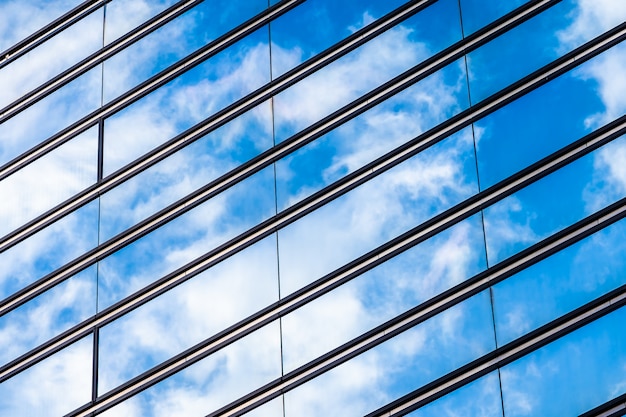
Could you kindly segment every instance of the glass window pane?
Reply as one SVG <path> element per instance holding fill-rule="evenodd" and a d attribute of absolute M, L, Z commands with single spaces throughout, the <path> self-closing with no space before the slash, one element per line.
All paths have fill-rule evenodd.
<path fill-rule="evenodd" d="M 0 317 L 0 364 L 7 363 L 84 320 L 96 314 L 96 267 L 91 267 L 78 274 L 16 309 Z"/>
<path fill-rule="evenodd" d="M 623 326 L 626 321 L 626 308 L 622 308 L 581 328 L 534 352 L 501 369 L 504 410 L 507 417 L 534 415 L 539 416 L 576 416 L 626 392 L 626 333 Z M 555 401 L 555 399 L 566 399 L 566 401 Z"/>
<path fill-rule="evenodd" d="M 290 417 L 306 415 L 311 416 L 339 415 L 344 416 L 362 416 L 404 395 L 494 349 L 493 325 L 488 291 L 485 291 L 358 356 L 285 394 L 285 416 Z"/>
<path fill-rule="evenodd" d="M 274 322 L 211 355 L 206 358 L 103 413 L 99 415 L 106 417 L 138 417 L 159 415 L 168 416 L 202 417 L 272 380 L 280 377 L 280 338 L 278 322 Z"/>
<path fill-rule="evenodd" d="M 475 216 L 414 247 L 289 314 L 282 320 L 284 366 L 286 373 L 358 336 L 485 269 L 485 258 L 480 217 Z"/>
<path fill-rule="evenodd" d="M 467 36 L 471 34 L 495 20 L 503 16 L 529 0 L 508 0 L 504 1 L 500 0 L 459 0 L 462 13 L 464 35 Z"/>
<path fill-rule="evenodd" d="M 70 125 L 100 106 L 100 91 L 101 69 L 96 67 L 69 83 L 50 95 L 4 122 L 0 124 L 0 164 L 4 164 Z"/>
<path fill-rule="evenodd" d="M 593 2 L 569 0 L 559 3 L 478 49 L 468 54 L 468 61 L 472 101 L 477 102 L 483 99 L 562 55 L 623 21 L 626 16 L 626 7 L 614 7 L 608 2 Z M 586 9 L 593 9 L 603 18 L 586 17 Z M 594 7 L 591 3 L 598 3 Z"/>
<path fill-rule="evenodd" d="M 267 43 L 268 31 L 264 27 L 208 60 L 135 103 L 105 120 L 104 169 L 105 176 L 211 115 L 269 81 L 269 48 Z"/>
<path fill-rule="evenodd" d="M 493 287 L 495 318 L 498 342 L 502 345 L 559 317 L 626 283 L 626 244 L 623 238 L 626 232 L 626 221 L 623 220 L 511 277 Z"/>
<path fill-rule="evenodd" d="M 281 279 L 281 294 L 286 295 L 322 276 L 470 196 L 477 191 L 473 145 L 470 133 L 467 129 L 454 135 L 373 179 L 279 231 L 279 244 Z"/>
<path fill-rule="evenodd" d="M 0 253 L 0 297 L 4 298 L 69 262 L 97 245 L 98 209 L 98 202 L 94 201 L 73 212 L 25 240 L 7 250 Z"/>
<path fill-rule="evenodd" d="M 104 308 L 172 271 L 182 266 L 269 217 L 275 213 L 273 170 L 269 167 L 223 192 L 214 198 L 188 212 L 106 258 L 99 263 L 99 310 Z"/>
<path fill-rule="evenodd" d="M 481 187 L 486 188 L 563 147 L 622 115 L 626 110 L 626 85 L 622 85 L 619 78 L 612 75 L 626 70 L 626 45 L 619 45 L 600 55 L 513 102 L 475 123 L 478 142 L 477 153 Z"/>
<path fill-rule="evenodd" d="M 278 300 L 278 287 L 275 236 L 263 240 L 137 309 L 101 329 L 99 337 L 99 390 L 101 394 L 163 361 L 208 338 Z"/>
<path fill-rule="evenodd" d="M 46 0 L 36 1 L 32 0 L 27 2 L 21 1 L 4 1 L 0 3 L 0 13 L 2 23 L 0 26 L 0 52 L 4 51 L 26 37 L 40 29 L 80 4 L 83 0 L 58 0 L 52 3 Z"/>
<path fill-rule="evenodd" d="M 53 417 L 61 416 L 86 403 L 91 400 L 92 373 L 92 359 L 93 341 L 91 336 L 79 341 L 12 378 L 0 384 L 0 414 L 8 416 L 30 416 Z"/>
<path fill-rule="evenodd" d="M 439 2 L 389 30 L 286 90 L 276 96 L 274 101 L 277 142 L 283 140 L 406 70 L 421 62 L 438 51 L 461 38 L 457 2 L 445 0 Z M 279 60 L 281 53 L 288 54 L 273 47 L 272 53 L 273 59 Z M 455 81 L 464 85 L 464 77 Z M 440 28 L 449 28 L 443 33 Z"/>
<path fill-rule="evenodd" d="M 50 209 L 96 181 L 97 148 L 98 138 L 97 128 L 94 127 L 8 177 L 0 182 L 0 196 L 11 204 L 0 204 L 0 218 L 5 219 L 0 224 L 0 235 L 4 235 Z"/>
<path fill-rule="evenodd" d="M 588 215 L 626 195 L 626 179 L 611 170 L 611 163 L 620 163 L 626 154 L 626 135 L 560 169 L 484 210 L 486 239 L 490 266 L 511 255 L 566 227 Z"/>
<path fill-rule="evenodd" d="M 271 23 L 271 33 L 273 45 L 272 70 L 273 76 L 277 77 L 304 61 L 343 39 L 362 27 L 381 17 L 403 3 L 399 0 L 363 0 L 356 2 L 339 2 L 331 0 L 308 0 Z M 440 35 L 444 39 L 443 30 L 453 31 L 455 27 L 439 26 Z M 422 26 L 417 26 L 415 30 L 422 30 Z M 447 0 L 438 3 L 452 3 Z M 435 5 L 430 8 L 438 7 Z M 324 30 L 320 31 L 321 26 Z"/>
<path fill-rule="evenodd" d="M 272 133 L 271 110 L 269 102 L 265 102 L 165 159 L 142 172 L 103 195 L 101 201 L 100 241 L 104 241 L 191 193 L 272 146 Z"/>
<path fill-rule="evenodd" d="M 104 65 L 104 101 L 108 102 L 153 75 L 186 56 L 258 13 L 267 7 L 267 0 L 247 0 L 243 2 L 234 2 L 226 0 L 200 2 L 191 9 L 107 60 Z M 114 0 L 107 6 L 106 27 L 105 33 L 107 42 L 121 35 L 135 26 L 143 22 L 158 11 L 175 2 L 171 1 L 148 2 L 133 0 Z"/>
<path fill-rule="evenodd" d="M 283 209 L 314 193 L 314 192 L 356 170 L 468 107 L 467 92 L 462 62 L 458 61 L 388 99 L 374 108 L 367 111 L 277 162 L 276 167 L 278 208 Z M 462 134 L 471 136 L 471 131 L 467 128 Z"/>

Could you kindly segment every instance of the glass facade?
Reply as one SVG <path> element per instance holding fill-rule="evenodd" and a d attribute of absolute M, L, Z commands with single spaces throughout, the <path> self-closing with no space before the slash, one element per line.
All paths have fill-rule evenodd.
<path fill-rule="evenodd" d="M 0 0 L 0 416 L 245 416 L 258 417 L 342 416 L 626 416 L 626 43 L 626 2 L 619 0 L 153 0 Z"/>

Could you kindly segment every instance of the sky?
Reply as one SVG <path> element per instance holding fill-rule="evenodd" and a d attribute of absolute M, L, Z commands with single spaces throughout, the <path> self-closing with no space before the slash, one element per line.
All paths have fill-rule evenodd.
<path fill-rule="evenodd" d="M 178 354 L 331 274 L 353 261 L 624 115 L 626 104 L 626 46 L 619 44 L 447 137 L 276 231 L 99 329 L 98 395 L 103 395 Z M 160 278 L 179 271 L 204 254 L 309 199 L 390 152 L 626 20 L 626 3 L 619 0 L 564 0 L 272 163 L 112 254 L 86 265 L 61 283 L 0 317 L 0 360 L 3 365 L 100 312 L 110 309 Z M 294 141 L 321 120 L 525 3 L 520 0 L 440 0 L 156 163 L 10 248 L 3 237 L 98 182 L 99 127 L 94 126 L 0 181 L 0 295 L 3 299 L 46 276 L 55 274 L 85 252 L 124 236 L 125 231 L 215 180 L 268 151 Z M 106 411 L 101 416 L 202 416 L 300 367 L 626 196 L 626 137 L 622 136 L 401 253 Z M 626 251 L 624 219 L 469 298 L 248 413 L 252 416 L 362 416 L 512 341 L 624 284 Z M 174 1 L 114 0 L 22 57 L 0 68 L 0 167 L 93 112 L 267 8 L 268 0 L 206 0 L 13 117 L 3 116 L 20 97 L 172 5 Z M 308 0 L 102 121 L 102 176 L 106 180 L 172 139 L 404 4 L 401 0 Z M 626 337 L 624 307 L 529 354 L 409 414 L 413 416 L 529 416 L 576 415 L 626 392 Z M 93 336 L 89 335 L 0 384 L 0 415 L 63 416 L 91 400 Z M 0 47 L 3 51 L 77 5 L 79 1 L 0 0 Z"/>

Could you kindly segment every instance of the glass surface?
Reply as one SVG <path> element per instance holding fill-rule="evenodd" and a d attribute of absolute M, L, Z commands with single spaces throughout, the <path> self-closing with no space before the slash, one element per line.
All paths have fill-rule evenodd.
<path fill-rule="evenodd" d="M 626 221 L 621 221 L 546 259 L 494 286 L 493 292 L 496 328 L 499 345 L 502 345 L 559 317 L 626 283 L 626 244 L 623 238 L 626 232 Z"/>
<path fill-rule="evenodd" d="M 94 315 L 96 311 L 96 267 L 91 267 L 78 274 L 16 309 L 0 317 L 0 365 L 5 364 L 82 321 L 87 318 Z"/>
<path fill-rule="evenodd" d="M 0 109 L 9 104 L 24 94 L 68 68 L 102 46 L 102 34 L 103 14 L 102 10 L 98 10 L 74 24 L 49 40 L 0 70 L 0 90 L 2 94 L 0 98 Z"/>
<path fill-rule="evenodd" d="M 460 0 L 460 4 L 462 15 L 462 19 L 464 35 L 467 36 L 471 34 L 495 20 L 503 16 L 523 4 L 528 2 L 528 0 Z"/>
<path fill-rule="evenodd" d="M 445 0 L 439 2 L 380 35 L 372 40 L 277 95 L 274 100 L 275 120 L 277 143 L 285 139 L 408 69 L 461 38 L 457 2 Z M 276 48 L 272 49 L 273 60 L 282 58 L 274 58 L 277 54 Z M 464 78 L 456 81 L 464 85 Z"/>
<path fill-rule="evenodd" d="M 404 3 L 399 0 L 363 0 L 356 2 L 325 0 L 309 0 L 271 22 L 272 52 L 272 76 L 277 77 L 302 62 L 345 38 L 364 26 L 370 23 Z"/>
<path fill-rule="evenodd" d="M 373 179 L 350 192 L 302 218 L 278 232 L 281 276 L 281 294 L 286 295 L 339 267 L 472 195 L 477 191 L 474 155 L 471 133 L 467 129 L 454 135 Z"/>
<path fill-rule="evenodd" d="M 0 164 L 4 164 L 67 127 L 100 106 L 100 91 L 101 69 L 96 67 L 30 107 L 4 122 L 0 124 Z"/>
<path fill-rule="evenodd" d="M 284 417 L 283 402 L 283 398 L 284 397 L 280 396 L 244 414 L 247 417 Z"/>
<path fill-rule="evenodd" d="M 626 87 L 619 78 L 605 76 L 614 69 L 626 69 L 626 63 L 623 58 L 626 54 L 626 45 L 620 45 L 615 47 L 522 97 L 475 123 L 478 141 L 477 153 L 481 187 L 486 188 L 563 147 L 622 115 L 626 110 L 626 100 L 622 98 L 622 94 L 626 94 Z"/>
<path fill-rule="evenodd" d="M 169 7 L 177 2 L 177 0 L 112 0 L 106 4 L 106 14 L 104 38 L 105 44 L 107 44 L 133 29 Z"/>
<path fill-rule="evenodd" d="M 285 394 L 285 415 L 289 417 L 338 415 L 345 416 L 362 416 L 404 395 L 494 349 L 493 325 L 488 291 L 484 291 L 448 310 L 331 370 Z"/>
<path fill-rule="evenodd" d="M 86 403 L 91 400 L 92 372 L 92 355 L 93 341 L 91 335 L 75 343 L 37 364 L 27 370 L 0 384 L 0 414 L 7 416 L 30 416 L 53 417 L 61 416 Z"/>
<path fill-rule="evenodd" d="M 605 31 L 624 21 L 626 17 L 626 8 L 621 6 L 613 7 L 612 2 L 595 2 L 567 0 L 557 4 L 476 50 L 468 54 L 468 62 L 472 103 L 477 102 L 501 89 Z"/>
<path fill-rule="evenodd" d="M 413 412 L 405 416 L 409 417 L 503 417 L 499 377 L 497 372 L 493 372 L 476 380 Z"/>
<path fill-rule="evenodd" d="M 342 125 L 295 152 L 276 162 L 278 209 L 283 209 L 303 199 L 329 184 L 356 170 L 468 107 L 467 90 L 462 62 L 457 61 Z M 471 130 L 465 129 L 461 135 L 471 135 Z"/>
<path fill-rule="evenodd" d="M 280 377 L 280 338 L 278 322 L 274 322 L 211 355 L 206 358 L 103 413 L 102 417 L 133 417 L 172 416 L 199 417 L 204 416 L 270 381 Z"/>
<path fill-rule="evenodd" d="M 182 266 L 269 217 L 275 213 L 273 170 L 269 167 L 230 188 L 224 192 L 106 258 L 99 263 L 99 310 L 104 308 L 172 271 Z"/>
<path fill-rule="evenodd" d="M 579 159 L 519 191 L 484 210 L 485 226 L 489 264 L 493 265 L 527 247 L 583 218 L 588 215 L 626 195 L 626 177 L 621 177 L 612 170 L 612 164 L 621 162 L 626 154 L 626 136 L 622 136 L 609 144 Z"/>
<path fill-rule="evenodd" d="M 100 330 L 99 371 L 99 392 L 104 393 L 116 385 L 137 375 L 163 361 L 208 338 L 278 300 L 278 285 L 275 236 L 271 236 L 239 253 L 104 327 Z"/>
<path fill-rule="evenodd" d="M 11 203 L 0 205 L 0 218 L 4 219 L 0 224 L 0 236 L 3 236 L 32 219 L 45 212 L 92 184 L 96 181 L 98 132 L 96 127 L 94 127 L 8 177 L 0 182 L 0 194 L 4 200 Z"/>
<path fill-rule="evenodd" d="M 208 43 L 261 11 L 267 7 L 267 0 L 247 0 L 243 2 L 234 2 L 227 0 L 201 2 L 191 9 L 109 59 L 104 63 L 104 101 L 107 102 Z M 107 42 L 123 34 L 134 26 L 144 22 L 147 18 L 174 1 L 149 2 L 132 0 L 114 0 L 107 6 L 106 27 L 106 38 Z"/>
<path fill-rule="evenodd" d="M 265 102 L 245 113 L 239 117 L 128 180 L 102 196 L 101 201 L 100 241 L 102 242 L 180 199 L 272 146 L 271 106 L 269 102 Z"/>
<path fill-rule="evenodd" d="M 250 35 L 133 104 L 105 120 L 104 174 L 107 175 L 155 147 L 215 113 L 219 110 L 269 81 L 269 48 L 267 42 L 268 32 L 265 26 Z"/>
<path fill-rule="evenodd" d="M 399 255 L 285 316 L 282 321 L 284 365 L 286 373 L 329 351 L 440 293 L 458 283 L 485 269 L 485 257 L 480 216 L 474 216 Z"/>
<path fill-rule="evenodd" d="M 17 0 L 0 2 L 0 52 L 3 52 L 15 44 L 48 24 L 80 4 L 83 0 L 58 0 L 51 3 L 46 0 L 31 0 L 27 2 Z"/>
<path fill-rule="evenodd" d="M 0 297 L 4 298 L 69 262 L 97 245 L 98 202 L 94 201 L 71 213 L 30 237 L 7 250 L 0 253 Z"/>
<path fill-rule="evenodd" d="M 626 308 L 622 308 L 589 324 L 506 366 L 501 371 L 504 408 L 506 417 L 525 416 L 577 416 L 586 411 L 602 404 L 613 398 L 626 392 L 626 333 L 623 326 L 626 321 Z M 568 399 L 559 401 L 554 399 Z"/>

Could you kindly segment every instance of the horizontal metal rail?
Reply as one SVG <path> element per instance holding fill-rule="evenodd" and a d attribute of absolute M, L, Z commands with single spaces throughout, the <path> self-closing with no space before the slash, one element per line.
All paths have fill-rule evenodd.
<path fill-rule="evenodd" d="M 420 151 L 488 114 L 511 100 L 545 83 L 550 78 L 568 70 L 583 62 L 601 50 L 596 42 L 592 41 L 584 46 L 589 49 L 582 52 L 577 48 L 574 60 L 569 56 L 548 66 L 506 89 L 502 94 L 497 94 L 473 107 L 400 147 L 396 150 L 383 157 L 384 165 L 390 166 L 400 160 Z M 89 266 L 123 246 L 113 238 L 111 240 L 85 254 L 32 284 L 8 297 L 0 302 L 0 315 L 3 315 Z M 151 227 L 155 227 L 169 219 L 151 219 Z M 250 167 L 245 166 L 236 174 L 249 176 Z M 263 157 L 259 165 L 273 162 L 275 157 Z M 130 240 L 129 236 L 125 235 L 123 244 L 128 244 Z M 214 187 L 214 193 L 222 190 L 224 186 Z M 626 23 L 622 31 L 621 36 L 626 37 Z M 607 36 L 610 40 L 614 41 L 616 36 Z M 253 232 L 249 236 L 257 236 L 258 232 Z M 240 243 L 250 239 L 242 238 Z M 610 43 L 601 43 L 606 47 Z M 329 196 L 324 198 L 329 202 Z M 277 157 L 284 156 L 280 153 Z M 270 230 L 274 230 L 274 224 Z"/>
<path fill-rule="evenodd" d="M 453 306 L 521 270 L 619 220 L 626 216 L 626 198 L 554 235 L 417 307 L 352 341 L 235 401 L 210 415 L 221 416 L 240 415 L 282 394 L 372 348 L 404 331 Z M 285 300 L 267 309 L 267 313 L 233 327 L 167 361 L 96 399 L 95 403 L 87 404 L 69 415 L 73 417 L 99 413 L 115 405 L 195 363 L 222 348 L 336 287 L 340 282 L 329 280 L 306 296 Z M 527 337 L 506 345 L 487 357 L 497 355 L 497 361 L 488 361 L 488 367 L 482 366 L 481 358 L 478 365 L 471 364 L 469 376 L 464 373 L 467 366 L 458 371 L 464 377 L 454 379 L 455 383 L 465 384 L 519 357 L 562 335 L 563 327 L 546 330 L 545 326 Z M 417 401 L 412 395 L 409 400 L 402 399 L 402 405 L 392 404 L 394 410 L 433 400 L 444 393 L 440 380 L 427 386 L 429 395 L 420 395 Z M 626 303 L 626 285 L 610 294 L 609 302 L 603 297 L 591 303 L 594 307 L 599 303 L 603 314 Z M 373 261 L 394 256 L 415 244 L 409 239 L 382 253 L 368 257 Z M 332 277 L 344 281 L 359 275 L 372 267 L 364 262 Z M 598 314 L 598 308 L 591 309 L 591 313 L 583 308 L 574 311 L 578 325 L 582 325 L 584 319 L 590 320 L 590 314 Z M 534 338 L 538 334 L 537 339 L 527 343 L 526 338 Z M 521 351 L 518 345 L 524 345 Z"/>
<path fill-rule="evenodd" d="M 386 157 L 382 157 L 343 180 L 326 188 L 252 229 L 235 238 L 195 261 L 185 266 L 99 314 L 97 321 L 91 319 L 84 322 L 8 365 L 0 368 L 0 381 L 4 380 L 71 342 L 84 336 L 95 325 L 101 326 L 137 307 L 178 284 L 272 233 L 340 195 L 377 175 L 409 157 L 411 153 L 405 152 L 402 157 L 388 161 Z M 611 140 L 624 134 L 626 127 L 626 115 L 620 119 L 589 135 L 512 177 L 454 207 L 413 230 L 409 234 L 416 243 L 429 237 L 436 231 L 440 231 L 477 212 L 482 208 L 504 197 L 564 165 L 588 153 Z M 386 251 L 389 245 L 395 245 L 395 240 L 379 250 Z M 414 148 L 412 152 L 417 152 L 420 147 Z M 378 252 L 374 260 L 380 257 Z M 306 288 L 302 292 L 310 290 Z"/>
<path fill-rule="evenodd" d="M 87 0 L 24 39 L 20 41 L 6 50 L 0 53 L 0 70 L 12 62 L 35 48 L 77 22 L 100 8 L 112 0 Z"/>
<path fill-rule="evenodd" d="M 120 52 L 135 42 L 153 32 L 204 1 L 205 0 L 182 0 L 142 24 L 71 67 L 32 90 L 0 110 L 0 125 L 20 112 L 33 105 L 58 89 L 92 69 L 114 55 Z"/>
<path fill-rule="evenodd" d="M 0 167 L 0 180 L 1 180 L 34 161 L 81 133 L 96 125 L 101 120 L 119 111 L 187 71 L 227 48 L 281 15 L 307 0 L 282 0 L 264 11 L 174 64 L 137 86 L 91 113 L 49 138 Z"/>
<path fill-rule="evenodd" d="M 540 348 L 580 328 L 585 325 L 625 306 L 626 302 L 626 284 L 555 320 L 528 334 L 517 339 L 455 371 L 437 380 L 366 416 L 367 417 L 391 417 L 402 416 L 423 406 L 459 388 Z"/>
<path fill-rule="evenodd" d="M 209 126 L 202 124 L 191 128 L 171 141 L 175 144 L 186 146 L 214 129 L 224 124 L 266 100 L 273 95 L 332 62 L 398 23 L 416 13 L 437 0 L 420 0 L 411 2 L 356 32 L 345 40 L 298 66 L 272 82 L 231 105 L 210 120 L 217 119 L 216 123 Z M 99 183 L 85 190 L 0 239 L 0 252 L 5 250 L 41 230 L 55 221 L 95 199 L 100 195 L 167 157 L 172 153 L 160 152 L 157 156 L 145 158 L 135 162 L 105 178 Z M 189 195 L 188 200 L 197 198 Z M 184 207 L 188 204 L 181 202 Z"/>

